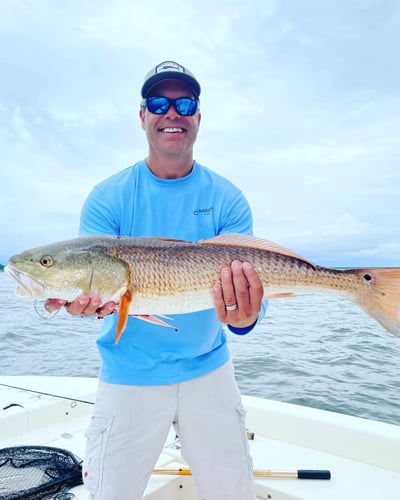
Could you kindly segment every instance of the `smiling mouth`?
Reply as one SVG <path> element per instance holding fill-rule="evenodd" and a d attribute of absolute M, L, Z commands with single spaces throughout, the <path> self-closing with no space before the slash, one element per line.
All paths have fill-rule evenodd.
<path fill-rule="evenodd" d="M 178 133 L 182 133 L 186 130 L 180 127 L 163 127 L 165 128 L 160 128 L 159 131 L 163 133 L 173 133 L 171 134 Z"/>

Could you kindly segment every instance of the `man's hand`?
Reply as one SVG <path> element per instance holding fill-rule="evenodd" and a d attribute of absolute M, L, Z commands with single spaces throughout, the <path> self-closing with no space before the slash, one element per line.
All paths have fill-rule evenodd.
<path fill-rule="evenodd" d="M 260 278 L 251 263 L 234 260 L 230 267 L 224 267 L 221 272 L 221 284 L 217 284 L 213 286 L 212 291 L 216 310 L 218 318 L 222 323 L 240 328 L 244 328 L 255 323 L 261 308 L 261 304 L 263 297 L 263 288 Z"/>
<path fill-rule="evenodd" d="M 45 303 L 45 309 L 50 313 L 58 310 L 64 306 L 68 313 L 72 315 L 87 316 L 97 315 L 98 318 L 103 318 L 109 314 L 118 311 L 118 304 L 112 301 L 105 303 L 101 308 L 102 301 L 100 297 L 90 297 L 84 294 L 77 297 L 74 301 L 70 302 L 59 299 L 48 299 Z"/>

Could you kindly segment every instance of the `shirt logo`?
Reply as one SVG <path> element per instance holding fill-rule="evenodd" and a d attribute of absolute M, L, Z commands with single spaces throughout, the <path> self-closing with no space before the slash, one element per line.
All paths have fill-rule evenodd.
<path fill-rule="evenodd" d="M 193 214 L 197 216 L 198 215 L 210 215 L 213 211 L 213 207 L 208 207 L 210 208 L 203 208 L 195 209 L 193 212 Z"/>

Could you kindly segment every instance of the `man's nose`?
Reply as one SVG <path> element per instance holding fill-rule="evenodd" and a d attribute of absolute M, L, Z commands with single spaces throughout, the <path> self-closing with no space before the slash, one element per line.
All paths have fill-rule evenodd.
<path fill-rule="evenodd" d="M 179 118 L 180 115 L 177 112 L 174 105 L 172 104 L 171 104 L 166 114 L 166 118 L 167 117 L 171 119 L 174 119 Z"/>

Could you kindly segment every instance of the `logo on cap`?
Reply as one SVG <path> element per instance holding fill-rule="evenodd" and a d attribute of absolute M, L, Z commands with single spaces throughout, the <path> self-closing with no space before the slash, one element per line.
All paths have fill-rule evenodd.
<path fill-rule="evenodd" d="M 155 74 L 167 71 L 176 71 L 184 73 L 185 71 L 186 70 L 182 66 L 177 63 L 171 61 L 167 61 L 158 65 L 155 69 Z"/>

